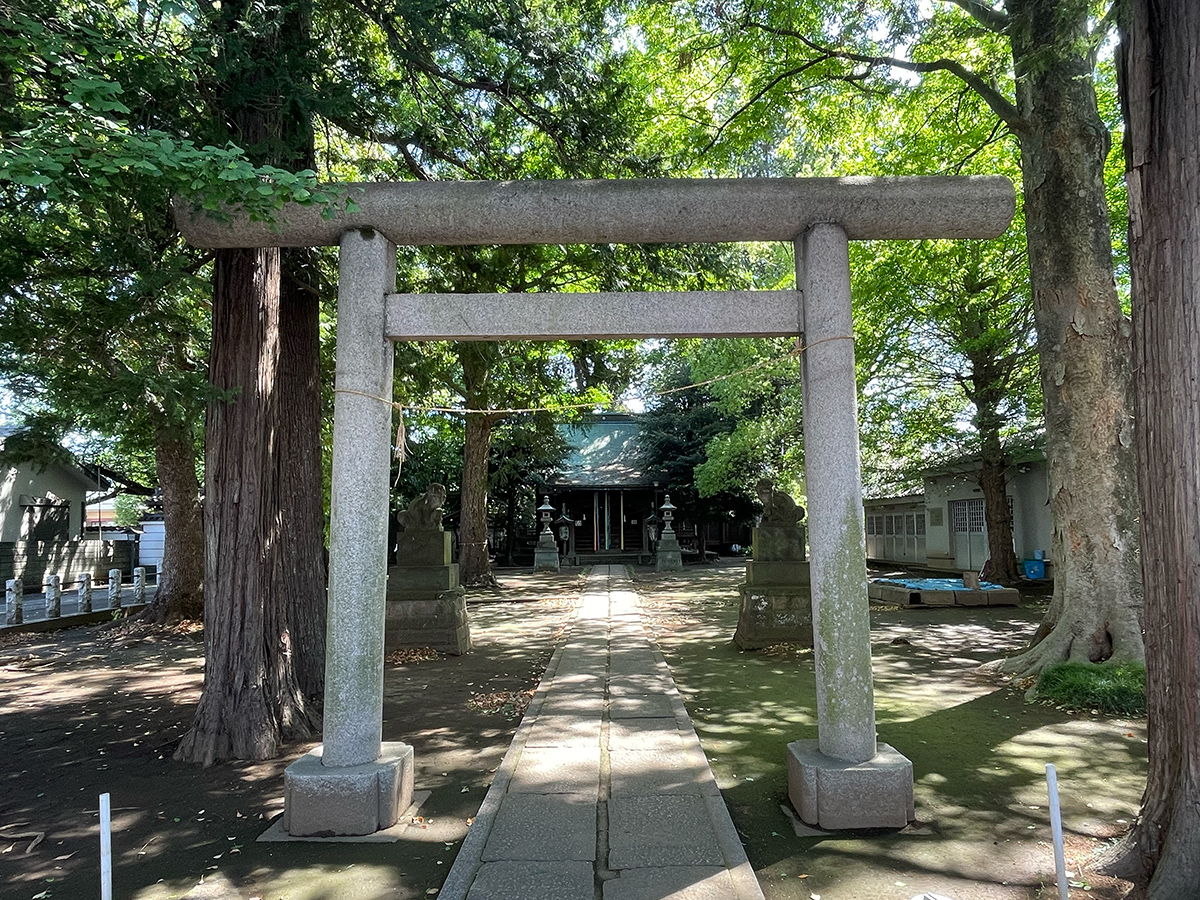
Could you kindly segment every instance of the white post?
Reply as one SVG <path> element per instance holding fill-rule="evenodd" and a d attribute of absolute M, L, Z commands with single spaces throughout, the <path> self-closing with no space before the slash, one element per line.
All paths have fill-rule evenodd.
<path fill-rule="evenodd" d="M 798 282 L 802 287 L 804 310 L 802 389 L 811 571 L 819 749 L 825 756 L 858 764 L 876 756 L 876 737 L 857 411 L 857 395 L 847 236 L 839 225 L 826 224 L 813 226 L 797 244 Z"/>
<path fill-rule="evenodd" d="M 78 613 L 88 613 L 92 612 L 92 603 L 93 581 L 92 574 L 88 572 L 78 574 Z"/>
<path fill-rule="evenodd" d="M 6 580 L 6 625 L 22 624 L 23 620 L 23 584 L 20 578 Z"/>
<path fill-rule="evenodd" d="M 101 900 L 112 900 L 112 871 L 110 794 L 104 793 L 99 796 L 100 824 L 100 860 L 101 882 Z"/>
<path fill-rule="evenodd" d="M 61 576 L 54 574 L 46 576 L 45 590 L 46 600 L 46 618 L 57 618 L 61 616 L 61 603 L 62 591 Z"/>
<path fill-rule="evenodd" d="M 144 567 L 135 567 L 133 573 L 133 604 L 142 604 L 145 602 L 146 570 Z"/>
<path fill-rule="evenodd" d="M 122 594 L 122 588 L 121 584 L 122 574 L 121 570 L 116 568 L 108 570 L 108 599 L 109 609 L 116 609 L 121 606 Z"/>
<path fill-rule="evenodd" d="M 1065 861 L 1062 824 L 1057 782 L 1056 769 L 1053 764 L 1048 763 L 1045 767 L 1047 781 L 1054 853 L 1056 869 L 1058 889 L 1060 900 L 1069 900 L 1069 895 Z"/>
<path fill-rule="evenodd" d="M 331 508 L 323 764 L 328 767 L 373 763 L 381 754 L 384 640 L 392 412 L 391 406 L 394 348 L 385 335 L 385 296 L 395 289 L 395 247 L 379 232 L 350 230 L 342 237 L 340 254 L 331 492 Z"/>

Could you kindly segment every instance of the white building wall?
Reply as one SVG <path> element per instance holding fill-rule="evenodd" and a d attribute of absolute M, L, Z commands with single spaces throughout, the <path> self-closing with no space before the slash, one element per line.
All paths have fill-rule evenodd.
<path fill-rule="evenodd" d="M 924 496 L 865 501 L 868 558 L 879 561 L 922 563 L 930 568 L 957 571 L 980 567 L 987 558 L 986 531 L 978 530 L 956 534 L 954 526 L 955 504 L 973 501 L 972 522 L 978 524 L 981 517 L 982 491 L 973 472 L 926 477 Z M 1047 473 L 1045 462 L 1031 462 L 1010 470 L 1007 488 L 1013 511 L 1014 548 L 1018 561 L 1035 557 L 1035 551 L 1042 550 L 1047 560 L 1047 574 L 1052 573 L 1049 548 L 1052 525 L 1047 499 Z M 919 557 L 914 560 L 912 540 L 898 541 L 882 532 L 886 517 L 919 510 L 924 512 L 924 534 L 917 544 Z M 971 506 L 960 508 L 960 518 Z"/>
<path fill-rule="evenodd" d="M 154 566 L 161 570 L 165 533 L 165 526 L 163 520 L 148 520 L 141 523 L 142 533 L 139 539 L 138 554 L 138 564 L 142 566 Z"/>
<path fill-rule="evenodd" d="M 70 515 L 69 538 L 80 538 L 83 528 L 83 506 L 87 489 L 82 475 L 59 465 L 51 465 L 39 472 L 36 467 L 29 463 L 9 469 L 0 487 L 0 541 L 9 542 L 24 540 L 27 536 L 22 531 L 24 516 L 21 500 L 22 496 L 64 501 L 69 503 Z"/>

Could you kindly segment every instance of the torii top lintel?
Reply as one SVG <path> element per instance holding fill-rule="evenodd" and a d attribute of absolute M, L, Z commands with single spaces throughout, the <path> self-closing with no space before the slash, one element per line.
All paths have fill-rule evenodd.
<path fill-rule="evenodd" d="M 177 225 L 191 244 L 209 248 L 337 245 L 346 230 L 372 228 L 399 246 L 446 245 L 598 243 L 700 243 L 795 240 L 812 224 L 837 223 L 850 239 L 951 239 L 996 237 L 1006 230 L 1016 209 L 1013 184 L 1003 176 L 918 176 L 912 177 L 573 180 L 350 183 L 339 186 L 358 209 L 324 218 L 319 207 L 289 204 L 272 223 L 253 222 L 233 211 L 221 220 L 181 203 L 176 208 Z"/>

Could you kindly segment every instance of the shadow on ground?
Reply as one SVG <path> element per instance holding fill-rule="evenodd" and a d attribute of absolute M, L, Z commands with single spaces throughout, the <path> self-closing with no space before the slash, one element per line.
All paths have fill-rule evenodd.
<path fill-rule="evenodd" d="M 519 722 L 519 699 L 536 684 L 575 604 L 578 574 L 535 579 L 516 573 L 501 573 L 502 591 L 473 595 L 469 610 L 476 649 L 461 657 L 439 657 L 386 667 L 384 740 L 403 740 L 415 746 L 416 787 L 432 793 L 397 844 L 254 843 L 282 808 L 283 768 L 313 745 L 291 745 L 284 759 L 200 768 L 172 761 L 171 755 L 190 722 L 201 687 L 203 643 L 200 633 L 95 626 L 45 634 L 14 636 L 0 643 L 0 836 L 0 898 L 55 900 L 98 896 L 98 794 L 110 792 L 113 812 L 114 896 L 130 900 L 190 897 L 325 900 L 430 897 L 439 889 Z M 34 837 L 4 839 L 7 834 L 44 835 L 28 853 Z"/>
<path fill-rule="evenodd" d="M 283 768 L 312 745 L 294 745 L 283 760 L 200 769 L 172 761 L 170 754 L 188 726 L 201 685 L 202 644 L 199 633 L 85 628 L 0 641 L 0 890 L 0 899 L 47 900 L 97 896 L 97 795 L 109 791 L 114 812 L 115 896 L 129 900 L 232 898 L 275 900 L 371 900 L 435 897 L 515 731 L 521 698 L 535 683 L 560 637 L 578 591 L 577 572 L 548 577 L 501 572 L 502 592 L 477 592 L 469 606 L 476 649 L 462 657 L 439 657 L 387 667 L 384 737 L 414 744 L 417 787 L 432 793 L 397 844 L 254 843 L 281 809 Z M 1058 766 L 1072 870 L 1134 817 L 1145 774 L 1145 725 L 1024 704 L 1019 692 L 973 672 L 978 663 L 1019 648 L 1041 618 L 1039 609 L 872 610 L 879 732 L 914 762 L 918 822 L 899 834 L 798 837 L 781 806 L 785 799 L 784 744 L 816 736 L 811 652 L 787 646 L 746 654 L 731 646 L 741 566 L 695 566 L 670 576 L 638 571 L 644 611 L 674 674 L 768 900 L 903 900 L 928 890 L 958 900 L 1047 900 L 1054 895 L 1043 765 Z M 1076 875 L 1071 899 L 1120 897 L 1118 886 Z"/>
<path fill-rule="evenodd" d="M 1094 851 L 1125 830 L 1138 808 L 1146 767 L 1144 723 L 1073 714 L 1047 706 L 1026 704 L 1016 689 L 974 671 L 980 663 L 1020 649 L 1041 620 L 1042 608 L 871 609 L 878 733 L 913 761 L 918 822 L 901 833 L 799 837 L 781 807 L 786 801 L 786 742 L 817 737 L 812 652 L 784 645 L 746 654 L 729 643 L 737 620 L 739 569 L 730 565 L 672 575 L 641 573 L 638 585 L 654 632 L 670 665 L 768 899 L 905 900 L 926 891 L 959 900 L 1028 900 L 1056 896 L 1044 770 L 1047 761 L 1057 766 L 1068 844 L 1068 867 L 1078 873 Z M 1122 897 L 1129 886 L 1087 874 L 1073 875 L 1072 899 Z"/>

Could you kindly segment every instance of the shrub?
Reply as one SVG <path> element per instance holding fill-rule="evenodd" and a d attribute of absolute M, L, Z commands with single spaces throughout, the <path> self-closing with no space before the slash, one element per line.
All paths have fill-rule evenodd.
<path fill-rule="evenodd" d="M 1047 668 L 1039 679 L 1036 690 L 1038 698 L 1072 708 L 1096 709 L 1104 713 L 1118 715 L 1143 715 L 1146 710 L 1146 667 L 1140 663 L 1101 664 L 1061 663 Z"/>

